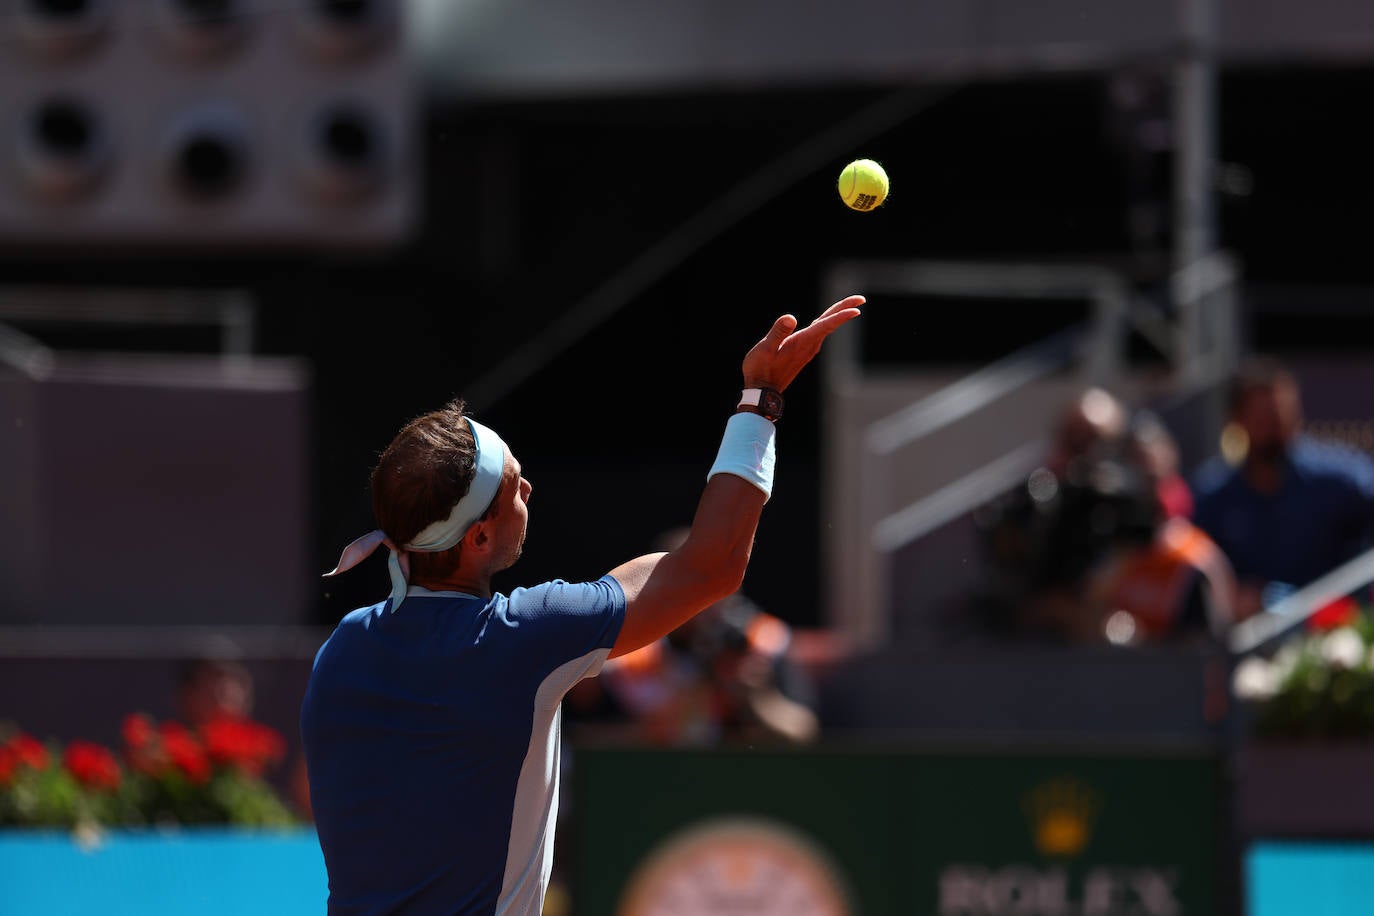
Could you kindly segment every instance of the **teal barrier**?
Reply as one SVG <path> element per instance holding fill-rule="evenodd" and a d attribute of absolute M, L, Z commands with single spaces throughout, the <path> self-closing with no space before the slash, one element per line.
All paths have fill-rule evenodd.
<path fill-rule="evenodd" d="M 325 913 L 327 878 L 319 845 L 312 829 L 275 832 L 222 829 L 184 828 L 172 831 L 108 832 L 93 843 L 79 843 L 68 833 L 26 830 L 0 831 L 0 912 L 6 916 L 186 916 L 262 916 Z"/>
<path fill-rule="evenodd" d="M 835 893 L 849 901 L 828 912 L 903 913 L 1042 913 L 1078 911 L 1085 893 L 1103 895 L 1101 913 L 1207 913 L 1210 907 L 1208 835 L 1213 774 L 1203 760 L 947 759 L 943 780 L 917 768 L 909 770 L 945 801 L 928 807 L 924 817 L 893 810 L 901 801 L 888 779 L 897 774 L 859 755 L 799 755 L 796 765 L 769 754 L 729 755 L 592 754 L 585 753 L 582 802 L 594 805 L 579 844 L 594 849 L 583 861 L 582 890 L 597 912 L 634 912 L 622 897 L 645 854 L 657 848 L 659 863 L 690 863 L 694 843 L 707 839 L 744 864 L 750 851 L 764 848 L 775 865 L 812 867 L 818 895 L 832 879 Z M 4 916 L 264 916 L 324 913 L 328 887 L 323 859 L 313 830 L 269 832 L 184 827 L 173 831 L 115 831 L 87 845 L 60 831 L 0 830 L 0 913 Z M 1262 842 L 1252 845 L 1245 857 L 1247 916 L 1366 916 L 1374 873 L 1374 843 Z M 1149 862 L 1170 862 L 1154 885 L 1159 899 L 1128 899 L 1134 892 L 1124 882 L 1104 883 L 1111 872 L 1098 872 L 1096 892 L 1070 864 L 1079 842 L 1085 859 L 1132 863 L 1126 879 L 1150 875 Z M 1014 805 L 1015 793 L 1052 775 L 1078 775 L 1077 791 L 1058 781 L 1049 795 L 1030 794 Z M 883 821 L 895 814 L 908 816 L 906 844 L 892 843 Z M 1119 817 L 1131 837 L 1109 835 L 1110 821 Z M 1027 828 L 1039 833 L 1022 841 L 998 835 Z M 893 872 L 912 897 L 887 890 Z M 953 872 L 932 867 L 945 860 L 964 863 Z M 631 798 L 636 818 L 616 814 Z M 649 782 L 650 800 L 635 791 L 638 782 Z M 917 841 L 928 830 L 936 839 L 928 844 Z M 676 833 L 676 842 L 664 848 L 660 840 Z"/>
<path fill-rule="evenodd" d="M 1261 841 L 1252 845 L 1246 855 L 1247 916 L 1368 916 L 1374 903 L 1374 843 L 1298 842 Z"/>

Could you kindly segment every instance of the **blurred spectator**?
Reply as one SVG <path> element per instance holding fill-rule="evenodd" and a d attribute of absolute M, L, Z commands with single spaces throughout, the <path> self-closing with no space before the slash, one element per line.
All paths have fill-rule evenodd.
<path fill-rule="evenodd" d="M 203 657 L 190 660 L 182 668 L 179 679 L 178 709 L 181 720 L 194 729 L 220 718 L 246 719 L 251 717 L 254 699 L 253 680 L 248 670 L 239 663 L 224 659 Z"/>
<path fill-rule="evenodd" d="M 1090 459 L 1119 442 L 1127 429 L 1128 411 L 1117 397 L 1104 389 L 1094 386 L 1083 389 L 1066 404 L 1057 418 L 1044 464 L 1045 468 L 1062 478 L 1077 464 Z"/>
<path fill-rule="evenodd" d="M 1196 522 L 1224 550 L 1238 577 L 1237 614 L 1244 619 L 1286 593 L 1311 582 L 1374 544 L 1374 458 L 1350 448 L 1324 443 L 1303 434 L 1301 397 L 1296 377 L 1278 361 L 1257 357 L 1246 363 L 1233 380 L 1230 396 L 1230 422 L 1223 437 L 1223 453 L 1207 462 L 1195 478 Z"/>
<path fill-rule="evenodd" d="M 1081 638 L 1084 578 L 1116 540 L 1141 526 L 1137 494 L 1121 490 L 1122 474 L 1102 472 L 1102 463 L 1119 451 L 1130 413 L 1119 399 L 1102 388 L 1088 387 L 1076 394 L 1058 415 L 1043 462 L 1017 488 L 979 508 L 974 516 L 986 571 L 983 589 L 973 598 L 981 624 L 993 634 L 1017 639 L 1046 638 L 1052 641 Z"/>
<path fill-rule="evenodd" d="M 1235 584 L 1230 565 L 1216 544 L 1187 518 L 1192 510 L 1191 490 L 1180 472 L 1177 442 L 1158 417 L 1145 410 L 1133 412 L 1101 389 L 1086 389 L 1067 406 L 1058 423 L 1046 459 L 1015 492 L 980 511 L 979 519 L 989 562 L 1001 591 L 980 594 L 978 605 L 997 634 L 1021 640 L 1032 638 L 1072 644 L 1157 642 L 1220 636 L 1234 619 Z"/>
<path fill-rule="evenodd" d="M 1137 542 L 1127 538 L 1118 541 L 1091 575 L 1087 594 L 1092 622 L 1102 626 L 1102 635 L 1112 642 L 1127 644 L 1221 638 L 1235 619 L 1235 579 L 1229 563 L 1217 544 L 1180 512 L 1181 495 L 1189 494 L 1186 484 L 1177 479 L 1177 447 L 1171 433 L 1155 415 L 1142 411 L 1133 419 L 1124 443 L 1122 473 L 1133 477 L 1141 503 L 1153 503 L 1154 523 L 1148 535 Z"/>
<path fill-rule="evenodd" d="M 781 620 L 761 610 L 750 599 L 738 593 L 707 609 L 664 639 L 618 660 L 604 676 L 607 688 L 641 725 L 643 737 L 658 745 L 697 745 L 736 740 L 777 740 L 789 743 L 807 743 L 817 738 L 818 726 L 810 683 L 789 656 L 790 628 Z"/>
<path fill-rule="evenodd" d="M 817 739 L 819 728 L 812 683 L 790 654 L 791 629 L 784 621 L 767 613 L 739 591 L 705 610 L 656 643 L 608 662 L 594 684 L 568 696 L 569 721 L 604 729 L 618 720 L 632 722 L 630 734 L 637 739 L 664 746 L 701 745 L 735 740 L 804 743 Z M 682 542 L 687 529 L 673 529 L 661 535 L 654 546 L 669 551 Z"/>
<path fill-rule="evenodd" d="M 1161 510 L 1167 518 L 1191 518 L 1194 513 L 1194 502 L 1191 488 L 1181 470 L 1179 450 L 1176 440 L 1159 418 L 1148 410 L 1138 410 L 1132 420 L 1125 442 L 1131 459 L 1142 467 L 1156 491 Z"/>
<path fill-rule="evenodd" d="M 607 689 L 604 665 L 602 673 L 596 677 L 586 678 L 574 685 L 565 696 L 562 709 L 563 721 L 569 735 L 580 741 L 590 739 L 598 741 L 636 741 L 641 736 L 628 710 L 612 691 Z M 565 745 L 565 756 L 571 751 L 571 745 Z M 567 808 L 567 798 L 561 803 Z M 565 759 L 565 767 L 572 765 Z"/>
<path fill-rule="evenodd" d="M 191 659 L 182 666 L 178 684 L 178 713 L 181 721 L 194 730 L 199 730 L 211 722 L 223 719 L 253 719 L 255 697 L 254 680 L 249 669 L 239 662 L 225 658 L 205 656 Z M 303 753 L 297 755 L 279 789 L 288 794 L 297 813 L 308 820 L 311 816 L 308 780 Z"/>

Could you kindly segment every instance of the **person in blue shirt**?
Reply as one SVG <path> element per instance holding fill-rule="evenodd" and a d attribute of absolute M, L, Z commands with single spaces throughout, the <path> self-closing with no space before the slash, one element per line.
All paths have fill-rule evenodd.
<path fill-rule="evenodd" d="M 317 653 L 300 714 L 312 809 L 329 879 L 329 914 L 500 914 L 539 915 L 549 881 L 559 797 L 561 704 L 566 691 L 606 662 L 656 641 L 741 586 L 763 505 L 771 493 L 781 395 L 835 329 L 859 315 L 862 296 L 838 301 L 803 330 L 792 315 L 783 315 L 743 359 L 744 394 L 727 426 L 686 539 L 678 549 L 635 557 L 592 583 L 555 580 L 503 594 L 492 591 L 491 577 L 515 564 L 524 542 L 532 487 L 515 455 L 494 431 L 472 419 L 461 400 L 408 422 L 383 453 L 370 478 L 377 529 L 349 545 L 331 576 L 352 567 L 381 545 L 389 548 L 390 597 L 347 614 Z"/>
<path fill-rule="evenodd" d="M 1276 360 L 1258 357 L 1250 359 L 1234 377 L 1230 394 L 1229 461 L 1218 455 L 1202 466 L 1194 478 L 1195 522 L 1214 540 L 1230 560 L 1238 581 L 1237 617 L 1250 616 L 1282 594 L 1310 583 L 1374 544 L 1374 458 L 1352 448 L 1320 441 L 1302 433 L 1301 395 L 1296 377 Z"/>

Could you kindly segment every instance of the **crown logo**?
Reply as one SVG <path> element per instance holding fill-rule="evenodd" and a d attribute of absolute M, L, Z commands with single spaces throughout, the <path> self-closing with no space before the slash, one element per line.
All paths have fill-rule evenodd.
<path fill-rule="evenodd" d="M 1099 795 L 1085 784 L 1072 778 L 1061 778 L 1042 784 L 1026 795 L 1024 809 L 1031 823 L 1033 840 L 1037 849 L 1042 855 L 1054 857 L 1069 857 L 1077 855 L 1085 848 L 1091 837 L 1091 829 L 1100 807 Z"/>

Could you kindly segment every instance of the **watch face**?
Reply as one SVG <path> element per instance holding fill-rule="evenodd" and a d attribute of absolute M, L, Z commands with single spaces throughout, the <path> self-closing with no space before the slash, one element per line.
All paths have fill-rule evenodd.
<path fill-rule="evenodd" d="M 709 916 L 728 913 L 734 916 L 847 916 L 851 913 L 843 883 L 825 853 L 798 832 L 780 824 L 761 821 L 729 819 L 710 822 L 677 835 L 653 852 L 634 874 L 618 908 L 618 916 Z"/>
<path fill-rule="evenodd" d="M 783 408 L 783 397 L 777 392 L 765 389 L 761 394 L 760 399 L 759 408 L 762 413 L 770 418 L 777 419 L 782 416 Z"/>

